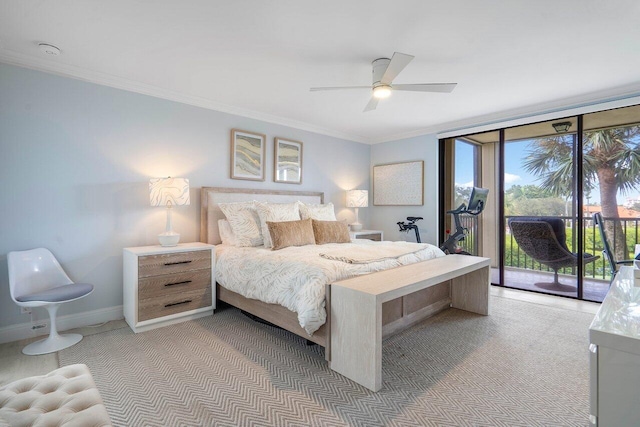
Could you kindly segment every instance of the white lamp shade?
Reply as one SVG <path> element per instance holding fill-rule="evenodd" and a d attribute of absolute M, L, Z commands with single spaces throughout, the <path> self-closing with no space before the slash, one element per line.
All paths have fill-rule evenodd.
<path fill-rule="evenodd" d="M 161 207 L 171 206 L 190 205 L 189 180 L 184 178 L 153 178 L 149 180 L 150 206 L 163 206 Z"/>
<path fill-rule="evenodd" d="M 347 207 L 368 207 L 368 190 L 348 190 L 346 199 L 347 203 Z"/>

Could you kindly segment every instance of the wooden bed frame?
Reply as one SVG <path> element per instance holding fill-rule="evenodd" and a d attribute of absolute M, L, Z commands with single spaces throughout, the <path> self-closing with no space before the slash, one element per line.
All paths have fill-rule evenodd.
<path fill-rule="evenodd" d="M 310 337 L 299 324 L 297 314 L 281 306 L 247 298 L 217 285 L 216 298 L 311 341 L 325 348 L 325 357 L 332 369 L 376 392 L 381 388 L 381 351 L 383 338 L 401 331 L 422 320 L 450 307 L 454 307 L 487 315 L 489 311 L 489 259 L 485 258 L 453 255 L 344 280 L 326 286 L 326 301 L 327 322 Z M 226 218 L 217 205 L 222 202 L 237 202 L 255 200 L 276 203 L 286 203 L 299 200 L 305 203 L 324 203 L 324 193 L 318 192 L 284 191 L 210 187 L 203 187 L 201 191 L 201 242 L 213 244 L 221 243 L 218 228 L 218 220 Z"/>

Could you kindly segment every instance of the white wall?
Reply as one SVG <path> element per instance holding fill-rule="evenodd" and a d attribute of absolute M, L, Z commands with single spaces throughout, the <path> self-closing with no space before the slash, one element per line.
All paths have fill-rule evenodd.
<path fill-rule="evenodd" d="M 383 230 L 385 240 L 400 240 L 415 241 L 415 235 L 412 230 L 409 234 L 400 232 L 396 223 L 405 220 L 407 216 L 419 216 L 425 218 L 418 223 L 422 242 L 437 244 L 438 226 L 438 138 L 432 134 L 374 145 L 371 149 L 371 166 L 382 164 L 424 160 L 424 206 L 376 206 L 372 208 L 362 209 L 360 211 L 371 209 L 371 219 L 370 228 Z M 372 195 L 369 202 L 373 201 Z"/>
<path fill-rule="evenodd" d="M 73 280 L 93 283 L 97 288 L 90 297 L 62 306 L 61 316 L 122 305 L 122 247 L 157 244 L 156 235 L 164 229 L 165 210 L 149 207 L 148 180 L 152 177 L 172 176 L 190 178 L 192 205 L 173 209 L 174 229 L 181 234 L 182 242 L 199 241 L 199 189 L 203 186 L 219 186 L 318 191 L 325 191 L 325 201 L 334 203 L 339 218 L 354 222 L 353 210 L 345 208 L 345 189 L 369 187 L 370 146 L 290 128 L 7 65 L 0 64 L 0 267 L 0 328 L 31 321 L 10 299 L 5 255 L 10 251 L 46 246 L 54 253 Z M 266 182 L 233 180 L 229 178 L 230 131 L 232 127 L 267 134 Z M 303 141 L 304 168 L 302 185 L 273 183 L 273 138 L 277 136 Z M 370 211 L 361 209 L 361 221 L 368 224 Z M 38 318 L 47 318 L 43 309 Z"/>

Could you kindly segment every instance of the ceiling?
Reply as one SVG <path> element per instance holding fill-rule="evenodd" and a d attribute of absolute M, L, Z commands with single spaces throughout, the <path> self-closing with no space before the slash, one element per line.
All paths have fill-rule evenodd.
<path fill-rule="evenodd" d="M 406 1 L 352 0 L 348 1 L 252 0 L 224 1 L 196 0 L 56 0 L 3 0 L 0 4 L 0 61 L 308 130 L 365 143 L 373 143 L 466 127 L 495 120 L 557 109 L 608 98 L 640 94 L 640 24 L 640 3 L 636 0 L 512 0 L 422 0 Z M 367 90 L 309 92 L 311 86 L 371 85 L 371 60 L 390 56 L 396 51 L 416 56 L 394 83 L 458 82 L 452 94 L 397 92 L 381 102 L 376 111 L 362 112 L 371 94 Z M 38 42 L 52 43 L 63 51 L 60 56 L 43 55 L 38 49 Z"/>

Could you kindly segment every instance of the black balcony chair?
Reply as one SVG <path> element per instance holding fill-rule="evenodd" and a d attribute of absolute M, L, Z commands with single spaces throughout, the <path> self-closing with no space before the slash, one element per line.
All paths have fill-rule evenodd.
<path fill-rule="evenodd" d="M 611 248 L 604 228 L 604 224 L 602 216 L 600 212 L 595 212 L 592 216 L 594 222 L 598 227 L 603 245 L 603 254 L 607 260 L 609 265 L 611 277 L 611 283 L 615 277 L 619 270 L 619 265 L 632 265 L 635 260 L 628 260 L 616 261 L 614 254 L 614 252 Z"/>
<path fill-rule="evenodd" d="M 521 249 L 530 257 L 536 261 L 549 267 L 554 270 L 554 279 L 552 283 L 535 283 L 536 286 L 549 290 L 563 291 L 567 292 L 575 290 L 575 287 L 561 284 L 558 279 L 558 269 L 577 266 L 578 261 L 581 260 L 586 264 L 594 261 L 601 257 L 589 253 L 577 254 L 570 251 L 566 244 L 565 222 L 560 218 L 546 217 L 518 217 L 509 219 L 509 225 L 512 234 Z"/>

